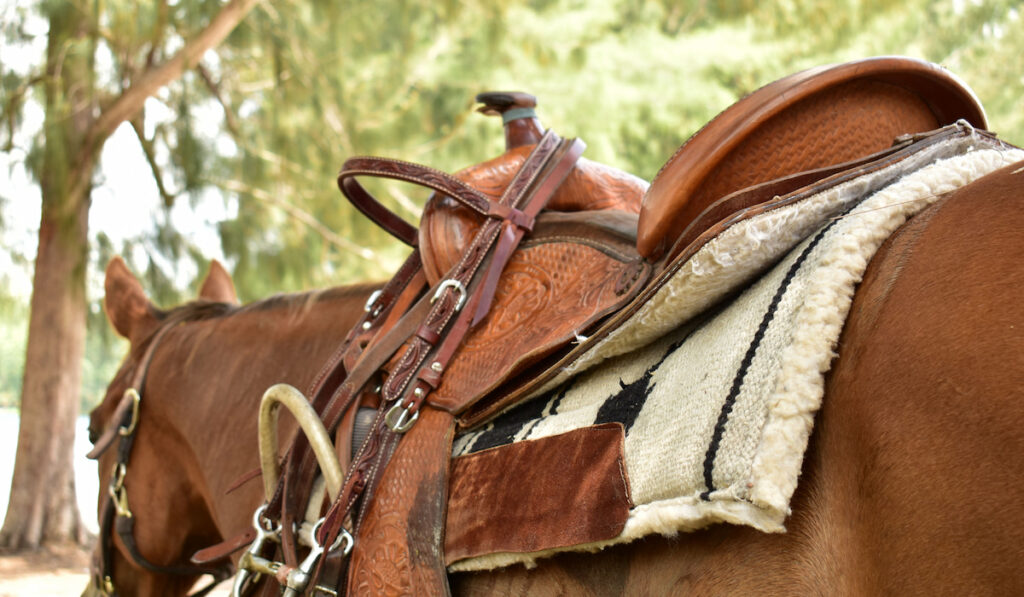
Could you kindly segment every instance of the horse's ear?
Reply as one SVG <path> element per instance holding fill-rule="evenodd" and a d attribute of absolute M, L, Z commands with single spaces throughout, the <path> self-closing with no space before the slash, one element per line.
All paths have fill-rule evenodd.
<path fill-rule="evenodd" d="M 141 331 L 157 323 L 152 306 L 141 285 L 120 257 L 113 257 L 106 268 L 104 305 L 108 319 L 120 336 L 130 340 Z"/>
<path fill-rule="evenodd" d="M 212 260 L 210 264 L 210 268 L 208 273 L 202 284 L 199 294 L 199 298 L 214 301 L 234 304 L 238 304 L 238 299 L 232 279 L 222 264 L 216 260 Z"/>

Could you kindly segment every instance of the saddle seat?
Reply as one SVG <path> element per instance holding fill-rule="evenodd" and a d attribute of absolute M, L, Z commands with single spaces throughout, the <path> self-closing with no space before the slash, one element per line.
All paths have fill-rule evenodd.
<path fill-rule="evenodd" d="M 772 82 L 741 99 L 688 139 L 661 169 L 649 186 L 639 178 L 615 168 L 582 159 L 548 205 L 548 211 L 593 211 L 616 210 L 640 214 L 635 242 L 638 253 L 648 261 L 665 263 L 678 255 L 686 245 L 679 240 L 692 241 L 700 232 L 740 210 L 855 166 L 855 161 L 888 149 L 898 137 L 933 130 L 962 119 L 979 129 L 987 126 L 984 110 L 973 92 L 951 73 L 934 64 L 906 57 L 879 57 L 809 69 Z M 420 244 L 431 283 L 438 279 L 460 258 L 481 219 L 447 197 L 434 195 L 426 206 L 420 228 Z M 507 129 L 508 150 L 501 156 L 455 173 L 456 177 L 497 199 L 540 136 L 540 123 L 533 123 L 534 131 L 522 123 L 514 135 Z M 505 107 L 485 107 L 491 114 L 536 105 L 531 95 L 505 94 L 513 97 Z M 775 181 L 738 201 L 730 196 Z"/>
<path fill-rule="evenodd" d="M 785 177 L 790 180 L 776 185 L 775 194 L 781 195 L 853 165 L 847 163 L 889 148 L 897 137 L 933 130 L 961 119 L 982 130 L 987 126 L 983 108 L 974 93 L 953 74 L 933 64 L 906 57 L 880 57 L 809 69 L 783 78 L 753 92 L 717 116 L 679 148 L 657 174 L 643 201 L 638 230 L 637 250 L 648 260 L 671 259 L 682 251 L 679 241 L 687 227 L 700 218 L 716 201 L 742 189 Z M 814 175 L 794 178 L 793 174 L 814 171 Z M 723 218 L 730 214 L 717 212 L 716 217 Z"/>
<path fill-rule="evenodd" d="M 962 120 L 977 128 L 986 128 L 985 112 L 971 90 L 952 74 L 933 64 L 905 57 L 880 57 L 815 68 L 785 77 L 755 91 L 728 108 L 687 140 L 662 168 L 645 192 L 635 176 L 592 162 L 578 163 L 538 222 L 557 214 L 576 221 L 576 237 L 586 237 L 587 222 L 608 221 L 606 214 L 618 214 L 620 238 L 636 238 L 632 256 L 650 268 L 650 279 L 641 282 L 651 287 L 697 241 L 727 222 L 752 215 L 759 205 L 875 161 L 900 147 L 899 140 Z M 424 263 L 433 263 L 439 273 L 459 259 L 465 240 L 472 237 L 482 218 L 439 194 L 427 205 L 419 233 Z M 495 412 L 525 397 L 522 388 L 523 370 L 539 375 L 554 365 L 564 366 L 574 348 L 564 337 L 521 361 L 481 387 L 486 395 L 460 421 L 463 429 L 481 424 Z M 490 195 L 498 195 L 527 153 L 534 135 L 520 133 L 515 138 L 520 143 L 498 158 L 458 172 L 455 176 Z M 579 296 L 605 282 L 582 280 L 587 286 L 551 300 L 548 304 Z M 634 231 L 627 224 L 639 204 L 639 217 Z M 586 329 L 576 329 L 576 337 L 589 335 Z M 617 308 L 629 311 L 636 307 L 619 303 Z M 525 250 L 519 258 L 529 260 Z"/>

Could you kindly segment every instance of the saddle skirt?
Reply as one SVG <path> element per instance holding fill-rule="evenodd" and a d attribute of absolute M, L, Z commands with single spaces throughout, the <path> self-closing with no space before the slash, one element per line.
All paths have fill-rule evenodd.
<path fill-rule="evenodd" d="M 673 268 L 659 289 L 610 334 L 559 371 L 533 399 L 509 409 L 490 422 L 456 437 L 445 543 L 446 560 L 451 571 L 491 569 L 567 550 L 591 550 L 657 533 L 672 534 L 720 522 L 748 525 L 769 532 L 781 532 L 823 389 L 825 377 L 857 283 L 878 246 L 908 218 L 948 192 L 1022 158 L 1024 152 L 960 124 L 919 140 L 879 167 L 862 169 L 856 176 L 839 177 L 793 197 L 776 199 L 770 208 L 733 223 Z M 560 490 L 567 498 L 535 499 Z M 592 451 L 594 465 L 584 473 L 572 468 L 587 466 Z M 524 460 L 525 454 L 545 454 L 537 461 Z M 566 528 L 584 529 L 576 536 L 566 536 Z M 566 481 L 588 488 L 586 497 Z M 596 520 L 619 521 L 610 526 L 591 523 Z M 482 468 L 500 473 L 481 476 Z"/>

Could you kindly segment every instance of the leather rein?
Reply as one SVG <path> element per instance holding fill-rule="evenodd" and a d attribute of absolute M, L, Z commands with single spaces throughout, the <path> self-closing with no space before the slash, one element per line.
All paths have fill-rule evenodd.
<path fill-rule="evenodd" d="M 169 316 L 153 337 L 143 355 L 140 366 L 135 373 L 132 382 L 125 391 L 104 432 L 86 457 L 96 460 L 119 439 L 116 463 L 113 467 L 100 521 L 98 558 L 94 556 L 91 565 L 91 580 L 100 595 L 112 597 L 117 595 L 113 582 L 113 556 L 114 544 L 112 530 L 116 531 L 130 559 L 141 568 L 157 573 L 178 576 L 213 575 L 213 581 L 189 597 L 202 597 L 234 573 L 230 562 L 219 566 L 205 566 L 192 564 L 169 566 L 152 563 L 141 554 L 134 539 L 135 518 L 128 504 L 127 488 L 124 483 L 135 438 L 146 378 L 156 350 L 169 331 L 179 324 L 195 318 L 193 313 L 181 312 Z"/>

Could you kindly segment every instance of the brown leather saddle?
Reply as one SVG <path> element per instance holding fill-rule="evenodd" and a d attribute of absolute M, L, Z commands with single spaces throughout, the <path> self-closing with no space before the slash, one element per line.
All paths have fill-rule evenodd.
<path fill-rule="evenodd" d="M 649 187 L 634 176 L 579 158 L 583 144 L 545 132 L 534 112 L 535 100 L 524 93 L 484 94 L 484 111 L 504 118 L 507 153 L 451 176 L 415 164 L 372 158 L 349 159 L 339 176 L 339 186 L 358 208 L 413 248 L 413 253 L 318 376 L 310 398 L 329 431 L 347 436 L 362 412 L 374 412 L 351 456 L 342 490 L 313 533 L 316 546 L 334 546 L 343 535 L 355 537 L 351 556 L 327 548 L 320 558 L 302 560 L 294 524 L 309 498 L 316 465 L 304 437 L 297 437 L 284 461 L 284 476 L 265 516 L 282 524 L 282 571 L 308 564 L 308 579 L 294 590 L 311 594 L 326 586 L 348 594 L 447 594 L 444 547 L 452 439 L 457 429 L 478 426 L 505 408 L 525 399 L 637 309 L 692 250 L 733 222 L 786 197 L 873 166 L 906 146 L 907 138 L 963 119 L 978 129 L 987 126 L 978 100 L 958 79 L 936 66 L 908 58 L 878 58 L 809 70 L 781 79 L 743 98 L 690 138 L 664 166 Z M 388 212 L 355 181 L 358 176 L 383 176 L 434 188 L 418 229 Z M 460 494 L 463 505 L 474 499 Z"/>

